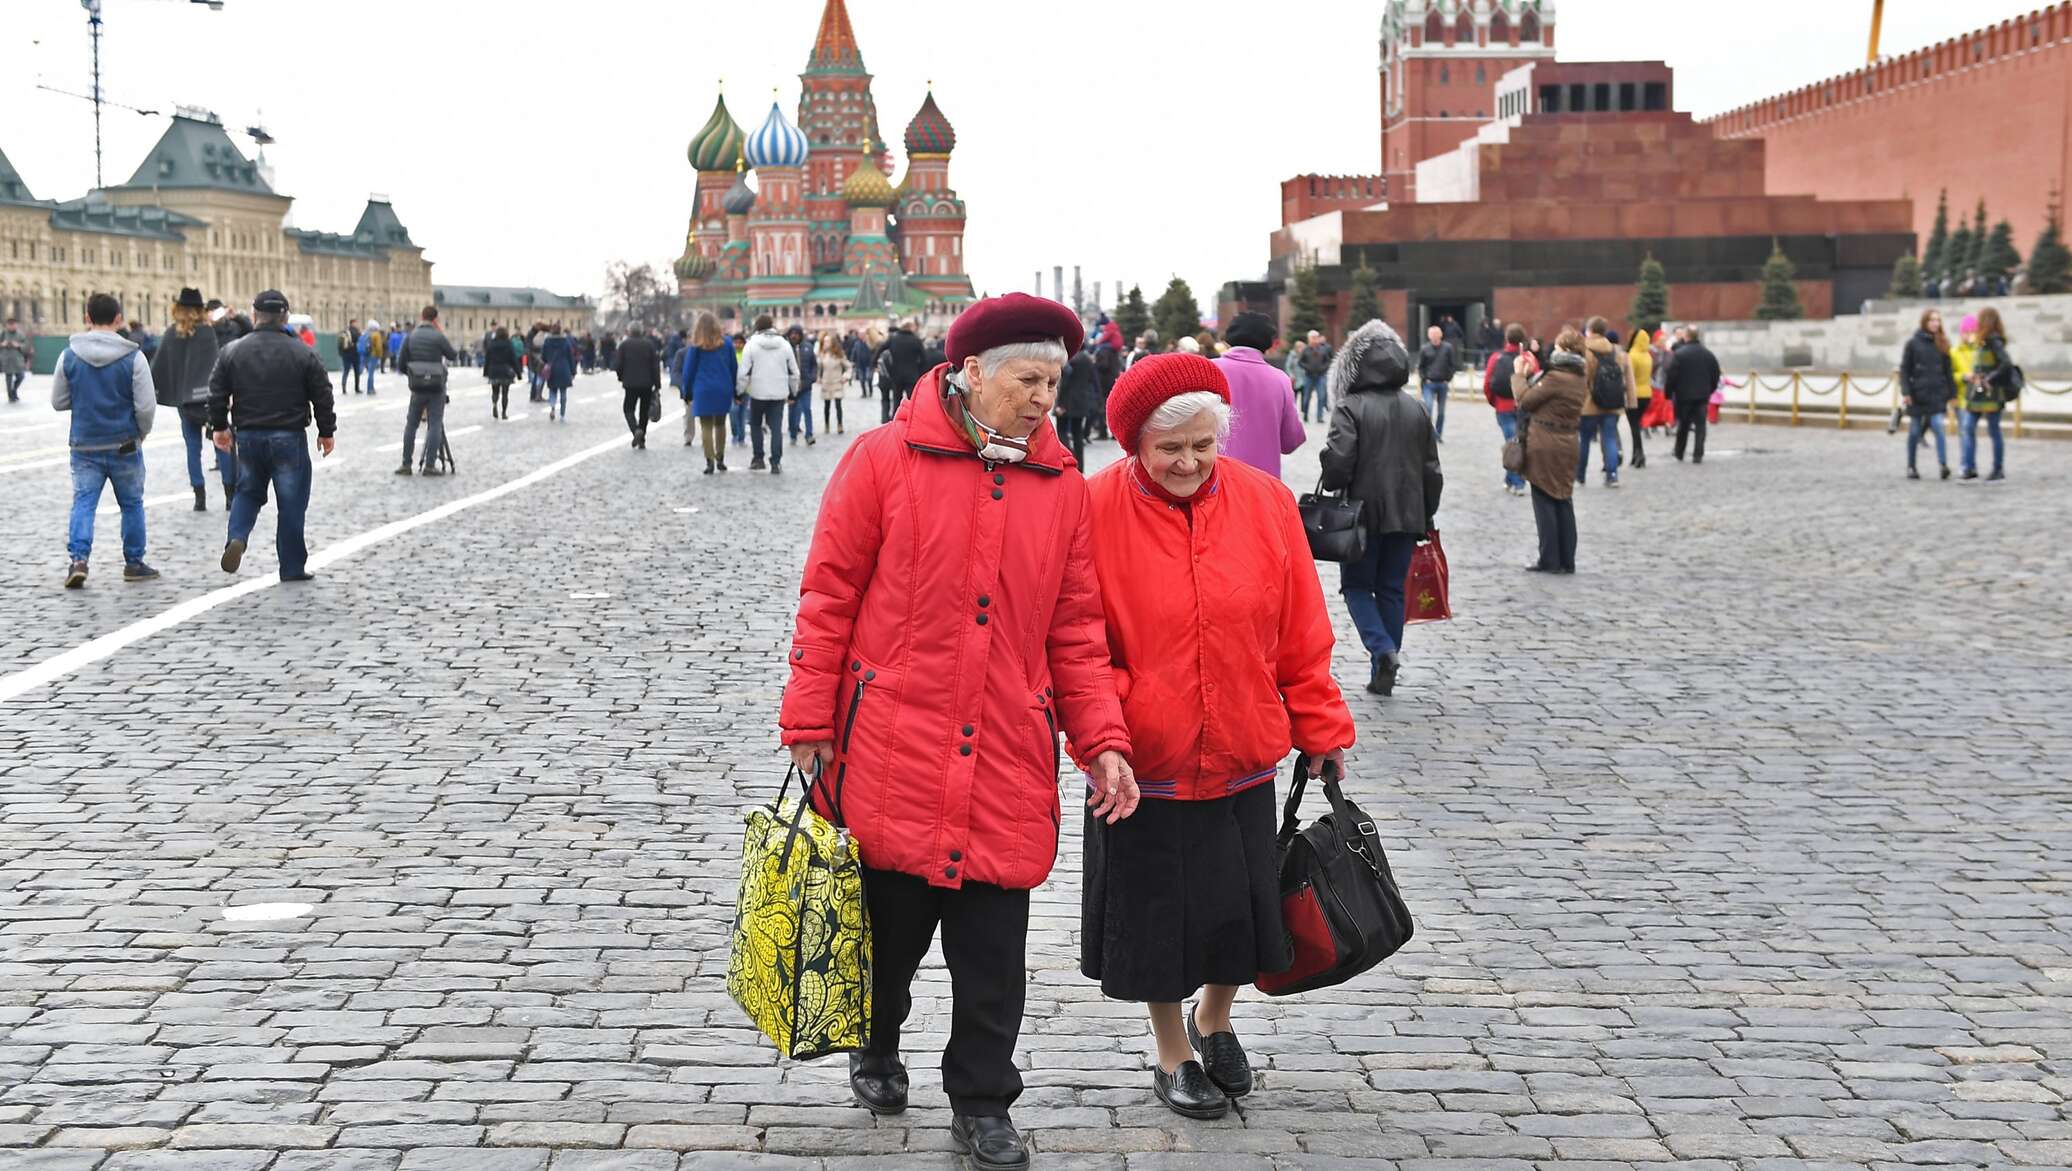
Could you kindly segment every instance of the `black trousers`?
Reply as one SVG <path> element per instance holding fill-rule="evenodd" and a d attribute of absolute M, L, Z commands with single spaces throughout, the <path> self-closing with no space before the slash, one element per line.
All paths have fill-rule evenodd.
<path fill-rule="evenodd" d="M 1675 459 L 1683 459 L 1686 451 L 1686 439 L 1694 430 L 1696 438 L 1693 457 L 1701 462 L 1704 454 L 1709 408 L 1709 400 L 1688 400 L 1678 399 L 1675 404 L 1677 428 L 1674 450 Z"/>
<path fill-rule="evenodd" d="M 1085 467 L 1085 445 L 1087 441 L 1090 422 L 1089 417 L 1068 415 L 1061 420 L 1060 437 L 1063 442 L 1081 468 Z"/>
<path fill-rule="evenodd" d="M 341 367 L 338 380 L 338 386 L 341 393 L 345 391 L 346 384 L 349 378 L 353 387 L 353 393 L 359 393 L 362 363 L 356 353 L 349 357 L 341 355 Z"/>
<path fill-rule="evenodd" d="M 1631 453 L 1632 459 L 1628 461 L 1629 465 L 1636 465 L 1644 459 L 1643 429 L 1641 420 L 1645 412 L 1645 399 L 1642 406 L 1627 409 L 1625 413 L 1628 423 L 1631 440 Z"/>
<path fill-rule="evenodd" d="M 952 987 L 951 1027 L 941 1066 L 943 1088 L 956 1112 L 968 1116 L 1005 1116 L 1024 1086 L 1013 1059 L 1025 1002 L 1029 892 L 968 881 L 958 890 L 931 887 L 919 876 L 866 868 L 864 884 L 872 931 L 874 1016 L 869 1055 L 897 1056 L 902 1028 L 911 1010 L 911 983 L 940 923 L 943 952 Z"/>
<path fill-rule="evenodd" d="M 887 390 L 880 396 L 881 406 L 881 423 L 889 423 L 901 402 L 910 391 L 896 388 Z"/>
<path fill-rule="evenodd" d="M 1577 532 L 1572 499 L 1556 499 L 1534 485 L 1531 494 L 1539 545 L 1539 565 L 1542 569 L 1573 572 L 1575 567 Z"/>
<path fill-rule="evenodd" d="M 630 432 L 637 436 L 644 435 L 649 422 L 659 418 L 659 410 L 651 416 L 648 411 L 651 391 L 645 388 L 624 388 L 623 393 L 622 411 Z"/>

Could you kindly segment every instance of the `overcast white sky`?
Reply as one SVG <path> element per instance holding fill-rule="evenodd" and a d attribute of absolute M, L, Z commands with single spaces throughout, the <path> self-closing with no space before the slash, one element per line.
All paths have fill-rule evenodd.
<path fill-rule="evenodd" d="M 791 117 L 823 0 L 581 0 L 228 0 L 220 13 L 180 0 L 105 0 L 104 85 L 110 99 L 168 112 L 174 103 L 212 107 L 235 129 L 261 115 L 278 142 L 267 153 L 299 227 L 349 230 L 370 191 L 387 193 L 445 283 L 538 284 L 565 292 L 600 292 L 604 264 L 619 259 L 665 263 L 680 253 L 694 179 L 683 152 L 724 76 L 734 116 L 751 132 L 767 114 L 773 85 Z M 1139 282 L 1151 297 L 1177 272 L 1206 300 L 1223 280 L 1260 274 L 1278 214 L 1278 181 L 1296 173 L 1369 173 L 1378 169 L 1377 41 L 1382 0 L 1052 0 L 1044 5 L 848 0 L 888 140 L 896 146 L 930 79 L 959 136 L 950 178 L 970 207 L 966 254 L 980 292 L 1028 289 L 1035 269 L 1082 264 L 1086 280 Z M 1562 59 L 1665 59 L 1676 68 L 1678 106 L 1701 117 L 1862 64 L 1872 0 L 1559 0 L 1557 41 Z M 91 106 L 36 89 L 38 82 L 84 93 L 89 86 L 87 18 L 77 0 L 0 0 L 0 145 L 40 198 L 76 198 L 93 183 Z M 1882 49 L 1898 54 L 2041 6 L 2042 0 L 1888 0 Z M 105 124 L 107 182 L 125 181 L 166 123 L 110 107 Z"/>

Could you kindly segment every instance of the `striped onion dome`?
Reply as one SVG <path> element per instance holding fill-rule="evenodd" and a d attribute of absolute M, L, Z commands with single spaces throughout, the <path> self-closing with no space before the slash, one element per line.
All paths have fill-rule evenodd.
<path fill-rule="evenodd" d="M 701 280 L 710 275 L 713 266 L 710 260 L 701 253 L 692 251 L 679 258 L 674 265 L 674 271 L 679 279 L 687 281 Z"/>
<path fill-rule="evenodd" d="M 754 168 L 802 166 L 806 162 L 810 148 L 806 136 L 786 120 L 779 106 L 774 101 L 764 124 L 748 138 L 744 149 L 748 165 Z"/>
<path fill-rule="evenodd" d="M 869 147 L 865 145 L 861 162 L 846 179 L 841 190 L 844 199 L 851 207 L 889 207 L 897 198 L 890 183 L 879 170 L 870 156 Z"/>
<path fill-rule="evenodd" d="M 736 157 L 736 181 L 724 195 L 721 200 L 722 210 L 729 215 L 744 215 L 749 213 L 755 204 L 757 197 L 756 191 L 747 184 L 746 173 L 742 169 L 743 159 Z"/>
<path fill-rule="evenodd" d="M 921 107 L 906 129 L 904 143 L 909 154 L 948 154 L 955 148 L 956 136 L 953 128 L 934 100 L 931 87 Z"/>
<path fill-rule="evenodd" d="M 726 171 L 742 150 L 744 133 L 731 117 L 722 95 L 716 103 L 710 117 L 690 142 L 687 153 L 690 164 L 698 171 Z"/>

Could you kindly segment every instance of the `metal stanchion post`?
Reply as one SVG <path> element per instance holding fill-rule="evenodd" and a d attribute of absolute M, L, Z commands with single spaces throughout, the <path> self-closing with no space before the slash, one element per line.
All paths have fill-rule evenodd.
<path fill-rule="evenodd" d="M 1850 379 L 1848 372 L 1844 371 L 1839 375 L 1838 382 L 1840 394 L 1838 413 L 1838 429 L 1846 429 L 1848 425 L 1848 398 Z"/>
<path fill-rule="evenodd" d="M 1792 374 L 1792 397 L 1790 421 L 1793 427 L 1798 426 L 1800 411 L 1800 390 L 1801 378 L 1799 372 L 1795 371 Z"/>
<path fill-rule="evenodd" d="M 1747 419 L 1748 423 L 1753 424 L 1756 419 L 1756 400 L 1758 385 L 1757 374 L 1754 370 L 1750 372 L 1749 379 L 1749 397 Z"/>

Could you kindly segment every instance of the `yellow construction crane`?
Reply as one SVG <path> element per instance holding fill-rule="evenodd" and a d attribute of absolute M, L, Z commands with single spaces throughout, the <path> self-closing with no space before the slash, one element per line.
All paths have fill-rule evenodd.
<path fill-rule="evenodd" d="M 1879 44 L 1884 0 L 1872 0 L 1873 9 L 1871 22 L 1867 64 L 1875 64 L 1879 58 Z"/>

